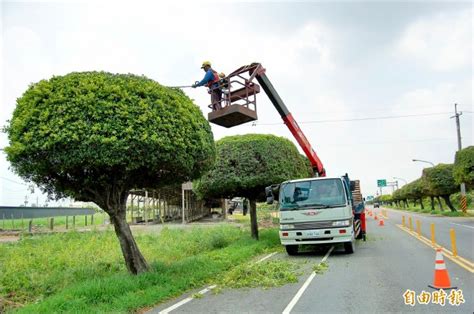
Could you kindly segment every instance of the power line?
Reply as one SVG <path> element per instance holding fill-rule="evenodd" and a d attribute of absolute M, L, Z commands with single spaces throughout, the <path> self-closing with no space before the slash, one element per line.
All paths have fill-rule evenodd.
<path fill-rule="evenodd" d="M 300 124 L 324 123 L 339 122 L 351 122 L 358 121 L 377 120 L 394 119 L 414 117 L 427 116 L 443 115 L 450 114 L 450 112 L 442 112 L 438 113 L 430 113 L 420 114 L 398 115 L 389 116 L 369 117 L 359 118 L 339 119 L 317 120 L 311 121 L 307 121 L 297 122 Z M 280 125 L 284 123 L 282 122 L 278 122 L 280 123 L 255 123 L 252 125 Z"/>
<path fill-rule="evenodd" d="M 383 141 L 365 142 L 360 142 L 338 143 L 320 143 L 316 146 L 322 147 L 337 146 L 368 145 L 373 145 L 378 144 L 376 145 L 391 144 L 396 144 L 411 143 L 418 142 L 447 141 L 454 141 L 454 139 L 450 138 L 433 138 L 429 139 L 399 139 Z"/>
<path fill-rule="evenodd" d="M 15 181 L 2 176 L 0 176 L 0 178 L 10 182 L 23 185 L 27 185 L 27 184 Z"/>

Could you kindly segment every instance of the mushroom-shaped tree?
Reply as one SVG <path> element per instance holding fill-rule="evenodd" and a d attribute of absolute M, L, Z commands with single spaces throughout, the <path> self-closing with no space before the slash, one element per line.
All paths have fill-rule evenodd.
<path fill-rule="evenodd" d="M 11 120 L 6 128 L 10 144 L 5 150 L 13 170 L 23 179 L 33 182 L 54 198 L 70 197 L 76 200 L 95 202 L 109 215 L 119 241 L 128 271 L 135 274 L 148 270 L 148 266 L 138 248 L 126 219 L 126 201 L 130 190 L 134 188 L 150 189 L 197 178 L 213 164 L 215 153 L 213 137 L 208 123 L 197 106 L 182 91 L 164 87 L 154 81 L 142 76 L 96 72 L 80 72 L 55 77 L 32 84 L 18 100 Z"/>
<path fill-rule="evenodd" d="M 305 158 L 299 154 L 295 145 L 286 138 L 262 134 L 248 134 L 226 137 L 216 142 L 217 159 L 213 168 L 197 181 L 196 190 L 201 197 L 210 198 L 242 196 L 250 199 L 251 234 L 254 238 L 258 239 L 258 230 L 256 210 L 256 201 L 265 200 L 265 187 L 288 180 L 312 176 Z"/>

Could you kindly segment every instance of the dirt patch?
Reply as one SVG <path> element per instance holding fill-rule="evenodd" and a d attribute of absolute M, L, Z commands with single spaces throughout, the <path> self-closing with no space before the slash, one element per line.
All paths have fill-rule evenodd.
<path fill-rule="evenodd" d="M 19 235 L 0 235 L 0 243 L 6 243 L 15 242 L 19 240 L 20 239 Z"/>

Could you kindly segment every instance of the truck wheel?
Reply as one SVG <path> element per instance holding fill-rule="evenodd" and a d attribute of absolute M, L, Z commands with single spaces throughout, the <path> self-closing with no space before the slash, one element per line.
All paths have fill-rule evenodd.
<path fill-rule="evenodd" d="M 296 255 L 298 252 L 298 245 L 286 245 L 285 248 L 289 256 L 290 255 Z"/>
<path fill-rule="evenodd" d="M 344 245 L 345 253 L 348 254 L 353 254 L 355 251 L 355 241 L 354 239 L 350 242 L 345 242 Z"/>

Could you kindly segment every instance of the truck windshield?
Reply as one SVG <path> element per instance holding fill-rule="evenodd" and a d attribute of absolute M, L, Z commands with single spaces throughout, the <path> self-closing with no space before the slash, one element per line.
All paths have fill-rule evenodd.
<path fill-rule="evenodd" d="M 327 208 L 345 206 L 346 202 L 342 181 L 338 179 L 323 179 L 319 180 L 313 180 L 297 182 L 292 182 L 283 184 L 280 190 L 280 210 L 294 210 L 303 209 L 308 207 L 323 208 Z"/>

